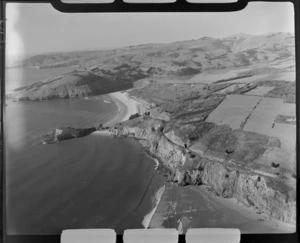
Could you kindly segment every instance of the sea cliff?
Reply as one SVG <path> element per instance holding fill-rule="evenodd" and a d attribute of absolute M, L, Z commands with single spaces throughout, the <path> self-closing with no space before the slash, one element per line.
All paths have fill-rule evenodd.
<path fill-rule="evenodd" d="M 129 106 L 119 104 L 119 112 L 126 115 L 108 124 L 110 132 L 116 136 L 132 137 L 139 140 L 149 154 L 157 159 L 166 171 L 167 179 L 181 186 L 191 185 L 207 187 L 217 195 L 226 198 L 234 198 L 246 206 L 254 208 L 258 213 L 264 213 L 274 219 L 295 224 L 296 218 L 296 124 L 296 114 L 295 103 L 296 97 L 294 51 L 294 37 L 289 34 L 278 33 L 273 35 L 231 37 L 219 39 L 205 37 L 195 40 L 157 45 L 144 45 L 96 53 L 91 57 L 90 53 L 81 53 L 82 57 L 77 59 L 80 69 L 57 79 L 37 83 L 19 88 L 11 96 L 16 100 L 38 100 L 60 98 L 71 98 L 104 94 L 125 90 L 138 104 L 134 111 L 139 114 L 125 114 L 124 110 L 130 110 Z M 31 65 L 49 65 L 48 56 L 42 56 L 26 61 Z M 50 64 L 73 61 L 74 56 L 69 53 L 66 57 L 52 57 Z M 118 94 L 115 98 L 126 103 L 127 94 Z"/>
<path fill-rule="evenodd" d="M 237 161 L 226 159 L 222 159 L 219 152 L 215 149 L 202 153 L 196 152 L 184 145 L 185 141 L 180 141 L 183 145 L 178 144 L 179 137 L 170 135 L 166 136 L 164 130 L 166 126 L 166 121 L 155 119 L 148 115 L 143 116 L 113 127 L 110 131 L 116 136 L 121 136 L 132 137 L 138 139 L 148 152 L 153 156 L 159 160 L 167 172 L 166 174 L 169 181 L 175 182 L 182 186 L 188 185 L 203 186 L 208 186 L 217 196 L 228 198 L 235 198 L 246 206 L 251 207 L 260 213 L 265 213 L 272 218 L 291 223 L 295 223 L 296 217 L 296 196 L 294 187 L 295 181 L 287 183 L 281 178 L 273 176 L 263 171 L 255 170 L 249 166 L 243 166 L 241 161 Z M 238 153 L 233 151 L 229 153 Z"/>

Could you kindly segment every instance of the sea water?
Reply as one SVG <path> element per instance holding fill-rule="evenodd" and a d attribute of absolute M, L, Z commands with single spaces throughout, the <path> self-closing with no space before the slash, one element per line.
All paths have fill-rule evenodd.
<path fill-rule="evenodd" d="M 63 126 L 82 127 L 90 127 L 105 123 L 117 114 L 117 105 L 106 95 L 86 98 L 32 102 L 8 102 L 5 113 L 5 128 L 6 206 L 6 213 L 7 233 L 20 235 L 35 234 L 60 234 L 63 229 L 92 228 L 113 228 L 119 233 L 128 228 L 143 228 L 143 218 L 152 211 L 157 201 L 155 195 L 164 183 L 164 178 L 158 174 L 155 168 L 155 162 L 145 154 L 139 143 L 131 139 L 117 138 L 105 135 L 93 134 L 86 137 L 63 141 L 58 143 L 45 145 L 41 144 L 42 135 L 57 127 Z"/>

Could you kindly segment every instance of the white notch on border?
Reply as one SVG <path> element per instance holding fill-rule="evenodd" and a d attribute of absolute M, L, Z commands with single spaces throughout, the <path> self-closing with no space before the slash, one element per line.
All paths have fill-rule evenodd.
<path fill-rule="evenodd" d="M 178 231 L 175 229 L 167 229 L 163 228 L 165 229 L 133 229 L 125 230 L 123 236 L 123 242 L 126 243 L 178 243 Z"/>
<path fill-rule="evenodd" d="M 124 2 L 129 3 L 173 3 L 177 1 L 175 0 L 123 0 Z"/>
<path fill-rule="evenodd" d="M 114 230 L 112 229 L 73 229 L 69 230 L 63 230 L 62 235 L 61 233 L 61 238 L 60 242 L 63 243 L 112 243 L 116 243 L 116 234 Z"/>
<path fill-rule="evenodd" d="M 60 1 L 66 4 L 97 4 L 112 3 L 115 1 L 113 0 L 62 0 Z"/>
<path fill-rule="evenodd" d="M 241 238 L 240 234 L 241 234 L 239 229 L 211 228 L 205 228 L 201 229 L 188 229 L 185 238 L 186 243 L 239 243 Z"/>
<path fill-rule="evenodd" d="M 191 3 L 234 3 L 238 2 L 238 0 L 185 0 Z"/>
<path fill-rule="evenodd" d="M 113 0 L 60 0 L 64 3 L 69 4 L 95 4 L 108 3 L 112 3 L 115 1 Z M 124 2 L 129 3 L 173 3 L 177 1 L 175 0 L 123 0 Z M 234 3 L 239 1 L 237 0 L 186 0 L 187 2 L 194 3 Z"/>

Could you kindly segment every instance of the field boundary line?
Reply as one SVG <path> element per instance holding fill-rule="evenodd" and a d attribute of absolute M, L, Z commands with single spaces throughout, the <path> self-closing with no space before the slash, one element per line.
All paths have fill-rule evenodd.
<path fill-rule="evenodd" d="M 240 127 L 242 131 L 244 127 L 254 111 L 260 103 L 263 97 L 260 97 L 259 101 L 257 103 L 253 108 L 251 112 L 249 114 L 241 124 Z"/>

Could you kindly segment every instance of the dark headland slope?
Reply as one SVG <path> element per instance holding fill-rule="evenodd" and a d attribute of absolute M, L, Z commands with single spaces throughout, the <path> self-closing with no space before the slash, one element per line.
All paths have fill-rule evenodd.
<path fill-rule="evenodd" d="M 176 42 L 165 44 L 148 44 L 110 50 L 83 52 L 57 53 L 33 56 L 18 65 L 25 67 L 48 68 L 63 66 L 77 66 L 77 72 L 67 74 L 61 77 L 27 86 L 15 90 L 13 97 L 17 100 L 37 100 L 59 98 L 70 98 L 91 95 L 97 95 L 133 87 L 134 82 L 143 78 L 156 76 L 185 79 L 201 73 L 211 72 L 235 68 L 247 67 L 253 65 L 268 66 L 269 71 L 276 72 L 280 63 L 284 62 L 288 65 L 294 62 L 295 44 L 295 40 L 293 34 L 283 33 L 276 33 L 267 35 L 255 36 L 241 34 L 220 39 L 208 37 L 193 40 Z M 270 63 L 275 64 L 270 67 Z M 253 73 L 243 74 L 250 75 Z"/>

